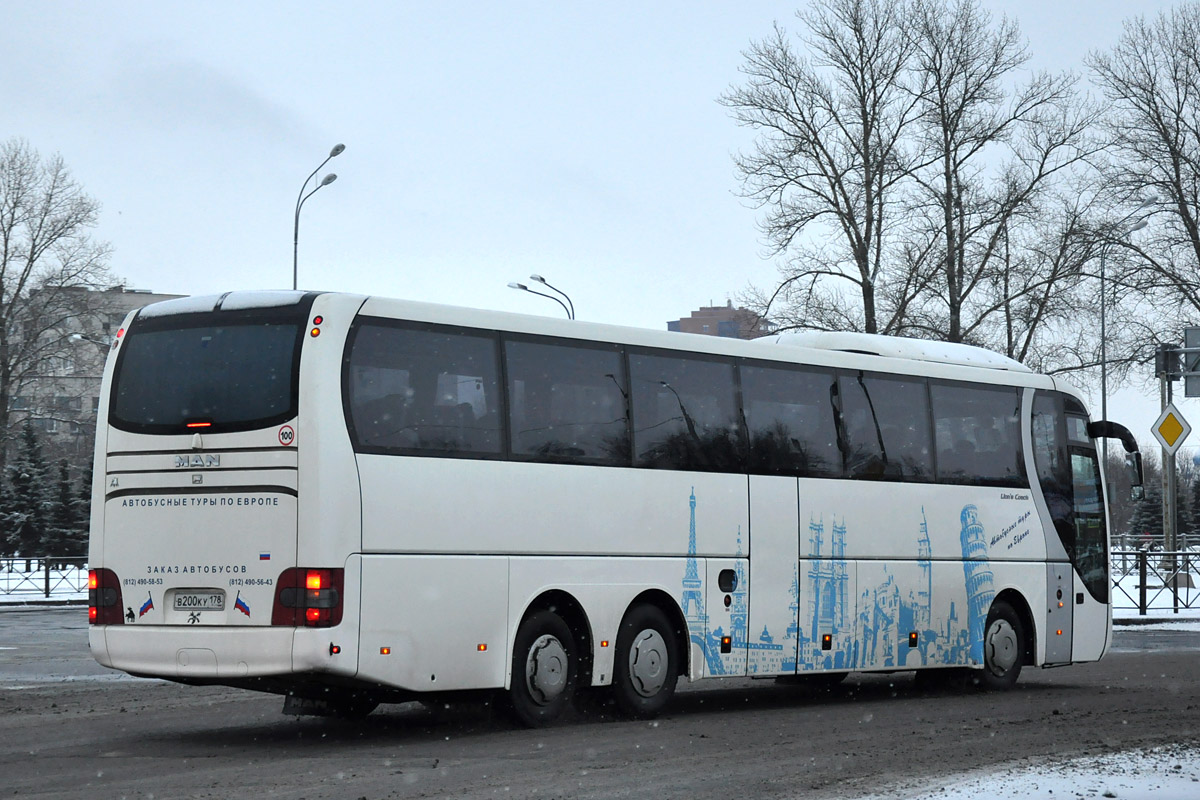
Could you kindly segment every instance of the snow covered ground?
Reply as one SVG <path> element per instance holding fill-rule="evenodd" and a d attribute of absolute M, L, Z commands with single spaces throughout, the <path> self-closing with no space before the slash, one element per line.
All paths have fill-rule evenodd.
<path fill-rule="evenodd" d="M 912 800 L 976 800 L 980 798 L 1027 798 L 1031 800 L 1070 800 L 1074 798 L 1121 798 L 1125 800 L 1196 800 L 1200 795 L 1200 751 L 1183 745 L 1177 745 L 1059 761 L 1049 760 L 1039 763 L 1022 763 L 963 775 L 948 782 L 944 780 L 926 785 L 898 785 L 883 793 L 871 796 L 870 800 L 903 796 Z"/>

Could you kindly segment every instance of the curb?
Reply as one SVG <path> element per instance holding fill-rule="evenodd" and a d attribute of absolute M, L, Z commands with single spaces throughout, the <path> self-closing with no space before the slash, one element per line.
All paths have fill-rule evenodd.
<path fill-rule="evenodd" d="M 0 602 L 0 612 L 7 610 L 32 610 L 40 608 L 53 607 L 87 606 L 88 601 L 84 599 L 76 599 L 56 600 L 43 598 L 42 599 L 11 601 L 13 602 Z"/>
<path fill-rule="evenodd" d="M 1173 616 L 1169 617 L 1141 617 L 1117 619 L 1112 620 L 1114 627 L 1119 626 L 1128 626 L 1133 627 L 1156 624 L 1162 624 L 1188 622 L 1200 622 L 1200 618 L 1189 616 Z"/>

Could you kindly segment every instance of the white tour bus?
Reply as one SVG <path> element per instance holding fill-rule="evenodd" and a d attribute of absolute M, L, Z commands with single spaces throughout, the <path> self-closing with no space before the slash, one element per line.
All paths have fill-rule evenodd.
<path fill-rule="evenodd" d="M 1012 686 L 1023 665 L 1054 666 L 1100 659 L 1110 642 L 1108 536 L 1096 437 L 1115 436 L 1134 454 L 1133 436 L 1116 424 L 1090 421 L 1075 389 L 975 347 L 854 334 L 786 336 L 744 341 L 332 293 L 238 292 L 156 303 L 131 314 L 111 347 L 100 400 L 91 524 L 90 647 L 100 663 L 129 673 L 193 684 L 222 684 L 285 694 L 288 712 L 357 715 L 377 705 L 473 690 L 501 691 L 518 720 L 531 726 L 552 720 L 585 687 L 606 687 L 623 713 L 653 716 L 671 699 L 678 677 L 842 678 L 846 673 L 951 668 L 990 688 Z"/>

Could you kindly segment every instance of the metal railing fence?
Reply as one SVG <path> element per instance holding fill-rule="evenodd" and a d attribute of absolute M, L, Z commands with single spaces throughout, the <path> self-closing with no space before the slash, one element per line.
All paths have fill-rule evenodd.
<path fill-rule="evenodd" d="M 56 595 L 86 593 L 88 578 L 87 558 L 80 556 L 42 556 L 38 557 L 0 557 L 0 596 L 39 596 L 46 598 Z"/>
<path fill-rule="evenodd" d="M 1177 551 L 1113 550 L 1111 568 L 1113 588 L 1112 602 L 1114 611 L 1136 610 L 1139 616 L 1145 616 L 1151 611 L 1163 613 L 1177 613 L 1182 609 L 1200 609 L 1200 592 L 1197 588 L 1196 570 L 1200 570 L 1200 553 L 1189 550 Z"/>
<path fill-rule="evenodd" d="M 1111 554 L 1112 600 L 1114 611 L 1137 611 L 1138 615 L 1145 616 L 1150 612 L 1176 613 L 1181 609 L 1200 609 L 1200 553 L 1191 550 L 1177 551 L 1113 550 Z M 86 593 L 88 570 L 86 557 L 43 556 L 39 557 L 0 557 L 0 596 L 37 596 L 48 598 L 57 595 Z"/>

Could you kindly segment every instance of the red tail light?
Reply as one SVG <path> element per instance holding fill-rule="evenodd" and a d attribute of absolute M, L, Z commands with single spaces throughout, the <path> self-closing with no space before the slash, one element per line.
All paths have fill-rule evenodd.
<path fill-rule="evenodd" d="M 107 625 L 124 623 L 120 585 L 119 579 L 112 570 L 101 568 L 90 570 L 88 578 L 89 624 Z"/>
<path fill-rule="evenodd" d="M 291 568 L 282 573 L 277 582 L 272 617 L 272 625 L 283 626 L 330 627 L 338 625 L 342 619 L 343 601 L 344 570 L 340 568 Z"/>

